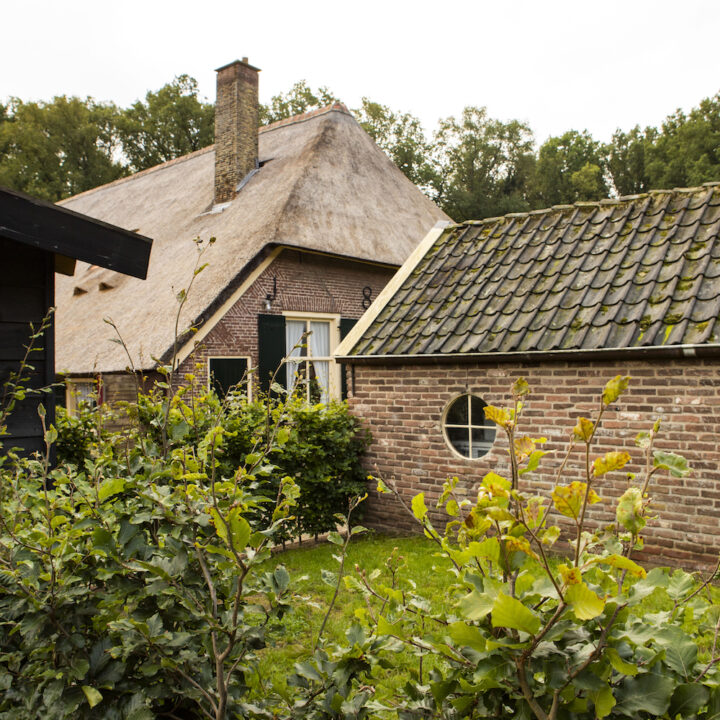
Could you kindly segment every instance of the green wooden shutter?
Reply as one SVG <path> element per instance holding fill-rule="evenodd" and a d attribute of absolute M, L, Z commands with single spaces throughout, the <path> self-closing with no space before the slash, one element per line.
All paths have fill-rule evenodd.
<path fill-rule="evenodd" d="M 248 363 L 246 358 L 210 358 L 209 365 L 210 380 L 211 386 L 219 398 L 224 398 L 227 394 L 230 388 L 246 380 L 247 378 Z"/>
<path fill-rule="evenodd" d="M 344 339 L 357 322 L 357 319 L 341 318 L 340 321 L 340 340 Z M 347 383 L 346 368 L 349 366 L 341 364 L 341 399 L 347 399 Z"/>
<path fill-rule="evenodd" d="M 280 315 L 274 315 L 258 314 L 258 347 L 259 351 L 258 374 L 258 379 L 261 391 L 269 393 L 271 377 L 281 365 L 286 355 L 285 342 L 285 318 Z M 275 379 L 278 384 L 286 386 L 286 375 L 282 371 L 277 374 Z"/>

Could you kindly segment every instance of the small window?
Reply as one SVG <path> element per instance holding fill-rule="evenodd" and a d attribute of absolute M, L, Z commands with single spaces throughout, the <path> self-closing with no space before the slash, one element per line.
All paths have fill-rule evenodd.
<path fill-rule="evenodd" d="M 308 403 L 326 403 L 337 394 L 333 374 L 336 370 L 331 353 L 332 330 L 330 321 L 323 320 L 286 318 L 286 355 L 287 389 L 292 392 L 297 382 Z"/>
<path fill-rule="evenodd" d="M 101 393 L 98 381 L 93 378 L 67 378 L 65 386 L 65 406 L 69 415 L 77 415 L 78 411 L 83 408 L 88 409 L 92 408 L 102 403 Z"/>
<path fill-rule="evenodd" d="M 454 400 L 447 408 L 443 425 L 443 429 L 446 440 L 453 449 L 463 457 L 473 459 L 482 457 L 490 451 L 495 440 L 496 428 L 494 424 L 486 419 L 484 411 L 486 404 L 481 398 L 466 393 Z"/>
<path fill-rule="evenodd" d="M 220 399 L 225 398 L 232 388 L 236 388 L 243 392 L 247 392 L 250 385 L 248 382 L 249 358 L 245 357 L 209 358 L 209 376 L 210 386 Z"/>

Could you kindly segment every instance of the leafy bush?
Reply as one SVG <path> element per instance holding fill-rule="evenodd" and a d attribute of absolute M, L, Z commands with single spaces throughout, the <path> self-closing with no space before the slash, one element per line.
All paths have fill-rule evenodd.
<path fill-rule="evenodd" d="M 47 454 L 44 459 L 1 458 L 0 463 L 0 633 L 0 688 L 0 718 L 152 718 L 157 716 L 225 718 L 231 712 L 243 712 L 247 687 L 242 678 L 252 670 L 255 654 L 287 608 L 289 577 L 281 566 L 270 575 L 262 570 L 273 536 L 287 520 L 299 492 L 292 478 L 284 478 L 270 513 L 256 512 L 269 501 L 259 490 L 267 473 L 266 456 L 281 449 L 287 434 L 275 433 L 271 444 L 255 449 L 231 475 L 221 475 L 216 457 L 222 452 L 228 432 L 215 424 L 192 446 L 171 447 L 166 451 L 150 438 L 129 433 L 124 442 L 101 443 L 94 458 L 86 458 L 82 472 L 69 465 L 49 471 L 47 458 L 57 433 L 51 426 L 46 432 Z"/>

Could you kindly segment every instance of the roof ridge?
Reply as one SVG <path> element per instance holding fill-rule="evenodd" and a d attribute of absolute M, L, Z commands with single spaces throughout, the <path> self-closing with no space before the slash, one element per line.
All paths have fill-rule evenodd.
<path fill-rule="evenodd" d="M 540 209 L 507 213 L 501 216 L 497 216 L 476 220 L 469 220 L 456 223 L 456 226 L 484 225 L 496 223 L 507 218 L 517 219 L 526 216 L 547 214 L 553 211 L 563 211 L 578 208 L 589 208 L 603 206 L 615 206 L 627 202 L 633 202 L 657 195 L 690 194 L 701 192 L 710 188 L 720 187 L 720 181 L 710 181 L 694 187 L 678 187 L 670 189 L 651 189 L 646 192 L 620 196 L 616 198 L 604 198 L 596 200 L 585 200 L 577 201 L 571 204 L 560 204 Z"/>
<path fill-rule="evenodd" d="M 326 114 L 335 111 L 343 113 L 353 117 L 352 114 L 344 103 L 338 102 L 319 108 L 297 115 L 281 119 L 272 123 L 259 127 L 259 134 L 289 125 L 303 122 L 318 116 Z"/>
<path fill-rule="evenodd" d="M 202 148 L 142 170 L 90 189 L 61 200 L 56 204 L 61 206 L 68 201 L 86 196 L 96 191 L 116 186 L 135 178 L 149 174 L 196 157 L 205 153 L 214 151 L 214 143 Z M 337 102 L 330 105 L 277 121 L 258 128 L 258 135 L 288 125 L 304 122 L 315 117 L 332 112 L 341 112 L 352 117 L 352 114 L 344 103 Z"/>
<path fill-rule="evenodd" d="M 214 143 L 199 149 L 156 165 L 117 179 L 108 183 L 92 188 L 59 201 L 56 204 L 61 206 L 68 201 L 87 196 L 99 190 L 117 186 L 138 177 L 148 175 L 165 168 L 191 159 L 214 150 Z"/>

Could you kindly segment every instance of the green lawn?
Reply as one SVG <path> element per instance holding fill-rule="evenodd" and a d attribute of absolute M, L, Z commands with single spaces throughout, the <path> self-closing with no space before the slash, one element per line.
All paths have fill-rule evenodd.
<path fill-rule="evenodd" d="M 264 652 L 260 669 L 262 676 L 282 685 L 294 663 L 306 658 L 311 654 L 323 619 L 335 589 L 321 581 L 321 569 L 327 569 L 336 572 L 339 566 L 332 556 L 341 549 L 329 543 L 281 551 L 272 560 L 272 566 L 283 564 L 291 575 L 291 584 L 301 599 L 293 604 L 293 611 L 283 619 L 284 638 Z M 402 558 L 405 564 L 402 573 L 403 578 L 411 578 L 425 596 L 434 598 L 434 602 L 441 603 L 445 600 L 444 589 L 449 582 L 450 562 L 443 556 L 437 556 L 438 546 L 424 536 L 396 537 L 369 534 L 359 536 L 351 542 L 345 562 L 345 575 L 360 578 L 355 566 L 369 574 L 376 569 L 383 571 L 385 582 L 390 582 L 386 564 L 388 558 L 397 547 L 396 555 Z M 325 641 L 344 642 L 344 633 L 352 623 L 356 609 L 365 607 L 364 599 L 359 592 L 347 589 L 343 584 L 324 632 Z M 400 682 L 402 677 L 398 674 L 394 682 Z M 398 658 L 402 667 L 404 658 Z"/>
<path fill-rule="evenodd" d="M 291 612 L 284 618 L 279 640 L 262 652 L 260 674 L 264 680 L 270 680 L 280 690 L 295 664 L 311 655 L 322 621 L 335 589 L 321 581 L 322 569 L 337 571 L 338 563 L 333 558 L 341 549 L 327 542 L 279 552 L 269 563 L 271 568 L 282 563 L 291 575 L 291 583 L 297 597 Z M 376 582 L 391 582 L 386 564 L 393 551 L 405 561 L 400 575 L 405 589 L 414 581 L 421 595 L 429 599 L 436 610 L 454 600 L 446 593 L 451 581 L 451 563 L 439 551 L 438 545 L 423 536 L 391 537 L 371 533 L 359 537 L 351 542 L 345 564 L 345 575 L 360 578 L 359 569 L 369 574 L 377 568 L 384 574 Z M 343 583 L 333 611 L 324 632 L 325 641 L 344 643 L 344 632 L 351 626 L 356 612 L 366 606 L 361 592 L 347 589 Z M 406 652 L 397 654 L 394 670 L 383 675 L 382 682 L 387 692 L 404 683 L 408 673 L 418 669 L 418 658 Z M 658 589 L 632 610 L 639 616 L 670 609 L 673 603 Z M 711 640 L 710 636 L 698 638 L 701 652 L 707 651 Z M 720 602 L 720 590 L 713 586 L 703 592 L 711 592 L 715 603 Z M 698 622 L 689 611 L 685 618 L 686 630 Z M 425 658 L 425 673 L 433 661 Z"/>

